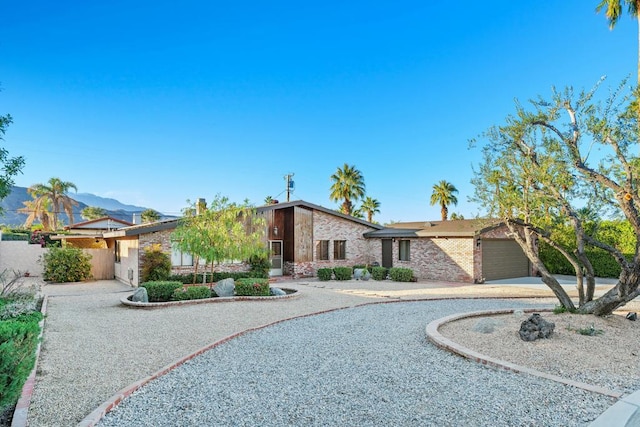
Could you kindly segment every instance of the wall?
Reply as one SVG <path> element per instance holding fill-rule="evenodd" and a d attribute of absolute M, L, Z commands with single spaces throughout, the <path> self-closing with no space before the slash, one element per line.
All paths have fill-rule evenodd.
<path fill-rule="evenodd" d="M 137 239 L 131 239 L 127 240 L 123 239 L 119 240 L 120 244 L 121 261 L 114 264 L 114 274 L 116 279 L 131 286 L 136 286 L 139 284 L 138 251 L 139 244 Z M 129 280 L 128 272 L 130 268 L 133 272 L 133 278 Z"/>
<path fill-rule="evenodd" d="M 25 241 L 0 241 L 0 272 L 6 270 L 13 270 L 23 272 L 28 272 L 33 276 L 42 276 L 44 270 L 42 265 L 38 263 L 38 259 L 48 250 L 37 244 L 30 244 Z"/>

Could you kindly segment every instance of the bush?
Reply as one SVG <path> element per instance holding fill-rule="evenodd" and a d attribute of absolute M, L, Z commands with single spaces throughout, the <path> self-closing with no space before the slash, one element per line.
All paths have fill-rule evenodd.
<path fill-rule="evenodd" d="M 160 281 L 167 281 L 171 272 L 171 261 L 170 256 L 162 251 L 160 245 L 152 245 L 152 246 L 144 249 L 144 253 L 141 260 L 141 282 Z"/>
<path fill-rule="evenodd" d="M 318 268 L 316 272 L 317 276 L 320 281 L 327 281 L 331 280 L 333 272 L 333 268 Z"/>
<path fill-rule="evenodd" d="M 373 280 L 387 280 L 388 270 L 386 267 L 373 267 L 371 272 Z"/>
<path fill-rule="evenodd" d="M 332 269 L 336 280 L 342 280 L 340 281 L 349 280 L 352 278 L 352 269 L 349 267 L 336 267 Z"/>
<path fill-rule="evenodd" d="M 176 289 L 179 289 L 183 287 L 183 283 L 176 281 L 153 281 L 149 282 L 141 283 L 140 287 L 144 287 L 147 291 L 148 298 L 149 302 L 164 302 L 169 301 L 172 297 Z"/>
<path fill-rule="evenodd" d="M 249 260 L 251 277 L 260 278 L 268 278 L 271 267 L 271 263 L 268 256 L 254 255 Z"/>
<path fill-rule="evenodd" d="M 268 279 L 256 278 L 243 278 L 235 281 L 235 292 L 237 296 L 270 296 L 270 291 Z"/>
<path fill-rule="evenodd" d="M 30 239 L 30 234 L 27 232 L 11 232 L 3 231 L 2 234 L 2 241 L 29 241 Z"/>
<path fill-rule="evenodd" d="M 41 258 L 44 268 L 43 279 L 47 281 L 60 283 L 84 281 L 92 278 L 91 269 L 91 255 L 87 254 L 78 248 L 68 247 L 63 248 L 50 248 Z"/>
<path fill-rule="evenodd" d="M 175 290 L 172 296 L 172 300 L 178 301 L 185 300 L 193 300 L 209 298 L 212 296 L 212 293 L 208 286 L 190 286 L 185 289 L 179 288 Z"/>
<path fill-rule="evenodd" d="M 413 270 L 406 268 L 402 268 L 394 267 L 389 269 L 389 275 L 391 280 L 399 282 L 409 282 L 413 280 Z"/>
<path fill-rule="evenodd" d="M 0 321 L 0 413 L 12 407 L 17 402 L 23 386 L 35 363 L 35 354 L 40 330 L 39 322 L 42 318 L 40 311 L 28 314 L 24 314 L 12 320 Z"/>

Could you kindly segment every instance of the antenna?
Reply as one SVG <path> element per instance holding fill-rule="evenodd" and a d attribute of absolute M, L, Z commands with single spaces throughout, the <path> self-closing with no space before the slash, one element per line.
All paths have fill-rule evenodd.
<path fill-rule="evenodd" d="M 286 185 L 287 201 L 288 203 L 290 200 L 290 195 L 294 190 L 294 180 L 293 182 L 292 178 L 294 175 L 294 173 L 290 173 L 286 175 L 285 175 L 284 179 L 286 180 Z"/>

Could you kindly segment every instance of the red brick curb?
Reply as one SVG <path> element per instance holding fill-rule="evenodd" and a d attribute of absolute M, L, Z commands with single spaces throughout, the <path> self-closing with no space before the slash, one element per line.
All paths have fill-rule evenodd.
<path fill-rule="evenodd" d="M 298 297 L 301 294 L 299 290 L 284 288 L 279 288 L 285 291 L 291 291 L 285 295 L 259 296 L 245 296 L 219 297 L 189 300 L 161 302 L 151 302 L 147 303 L 139 302 L 134 302 L 128 299 L 131 295 L 123 297 L 120 300 L 122 304 L 132 308 L 141 308 L 150 309 L 186 305 L 191 305 L 209 303 L 219 303 L 241 301 L 265 301 L 286 299 Z"/>
<path fill-rule="evenodd" d="M 515 310 L 510 309 L 506 310 L 491 310 L 451 315 L 433 321 L 428 324 L 426 328 L 426 334 L 428 339 L 437 346 L 448 351 L 466 358 L 483 365 L 514 372 L 527 374 L 547 379 L 617 399 L 622 397 L 623 393 L 557 376 L 481 354 L 465 347 L 441 335 L 437 330 L 444 324 L 464 318 L 496 315 L 513 313 Z M 524 312 L 548 312 L 553 311 L 550 309 L 525 309 Z"/>
<path fill-rule="evenodd" d="M 22 389 L 21 396 L 18 401 L 15 408 L 12 420 L 11 427 L 26 427 L 28 411 L 35 384 L 37 367 L 44 330 L 44 326 L 46 314 L 48 298 L 44 295 L 40 311 L 43 315 L 43 319 L 39 322 L 40 330 L 38 338 L 38 342 L 36 350 L 34 366 Z"/>

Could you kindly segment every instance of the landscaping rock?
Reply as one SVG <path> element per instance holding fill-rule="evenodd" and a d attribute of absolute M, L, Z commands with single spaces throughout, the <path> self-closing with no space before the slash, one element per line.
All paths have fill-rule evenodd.
<path fill-rule="evenodd" d="M 627 312 L 626 319 L 633 321 L 636 321 L 637 319 L 637 313 L 633 312 L 629 312 L 628 314 Z"/>
<path fill-rule="evenodd" d="M 555 326 L 554 322 L 549 322 L 543 319 L 539 313 L 534 313 L 526 320 L 521 323 L 519 334 L 522 340 L 527 341 L 534 341 L 539 338 L 549 338 L 553 333 Z"/>
<path fill-rule="evenodd" d="M 355 280 L 361 280 L 368 281 L 371 276 L 371 275 L 367 269 L 362 268 L 358 268 L 354 269 L 354 276 Z"/>
<path fill-rule="evenodd" d="M 496 326 L 499 326 L 500 322 L 496 319 L 490 318 L 482 318 L 475 323 L 472 328 L 473 331 L 486 334 L 494 333 Z"/>
<path fill-rule="evenodd" d="M 234 296 L 235 290 L 235 283 L 233 278 L 229 278 L 218 281 L 212 290 L 220 297 L 230 297 Z"/>
<path fill-rule="evenodd" d="M 271 287 L 270 290 L 270 295 L 275 296 L 281 296 L 286 295 L 286 292 L 279 288 L 273 287 Z"/>
<path fill-rule="evenodd" d="M 138 287 L 134 292 L 131 298 L 132 303 L 133 302 L 138 302 L 147 303 L 149 302 L 148 297 L 147 289 L 143 287 Z"/>

